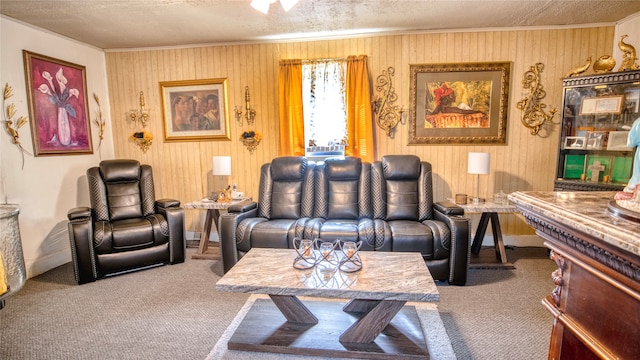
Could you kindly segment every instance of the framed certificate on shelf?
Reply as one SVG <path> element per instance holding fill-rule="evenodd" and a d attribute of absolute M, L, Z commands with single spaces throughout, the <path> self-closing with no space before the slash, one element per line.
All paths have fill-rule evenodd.
<path fill-rule="evenodd" d="M 566 149 L 584 149 L 586 145 L 586 138 L 584 137 L 573 136 L 569 136 L 565 138 L 564 147 Z"/>
<path fill-rule="evenodd" d="M 620 114 L 622 110 L 623 95 L 615 95 L 617 96 L 596 97 L 592 97 L 584 98 L 581 105 L 580 110 L 580 115 L 614 114 Z"/>
<path fill-rule="evenodd" d="M 612 151 L 631 151 L 632 148 L 627 147 L 627 140 L 629 135 L 629 131 L 612 131 L 609 133 L 609 137 L 606 149 Z"/>

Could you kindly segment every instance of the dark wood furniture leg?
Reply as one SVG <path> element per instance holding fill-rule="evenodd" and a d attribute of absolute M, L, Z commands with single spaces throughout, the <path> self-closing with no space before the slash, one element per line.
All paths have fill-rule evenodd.
<path fill-rule="evenodd" d="M 402 308 L 407 301 L 381 300 L 362 317 L 346 330 L 342 334 L 339 338 L 340 342 L 345 343 L 368 343 L 373 342 L 376 338 Z M 357 298 L 351 302 L 358 302 Z M 369 301 L 367 305 L 371 304 Z"/>
<path fill-rule="evenodd" d="M 388 360 L 394 359 L 403 360 L 415 359 L 428 360 L 430 357 L 426 341 L 416 309 L 412 306 L 403 306 L 405 301 L 377 300 L 354 300 L 352 306 L 336 301 L 305 301 L 304 305 L 296 296 L 282 295 L 269 295 L 271 299 L 257 299 L 243 319 L 228 342 L 228 349 L 233 350 L 319 356 L 326 358 L 342 358 Z M 345 312 L 344 308 L 349 308 L 355 312 Z"/>
<path fill-rule="evenodd" d="M 207 209 L 206 215 L 202 230 L 200 239 L 199 248 L 197 252 L 192 255 L 192 259 L 196 259 L 219 260 L 221 256 L 219 247 L 208 249 L 209 241 L 209 235 L 212 227 L 212 223 L 215 222 L 217 229 L 218 220 L 220 216 L 220 213 L 218 209 Z"/>
<path fill-rule="evenodd" d="M 284 295 L 276 295 L 270 294 L 269 296 L 273 302 L 284 316 L 288 322 L 307 324 L 317 324 L 318 320 L 311 312 L 296 296 Z"/>
<path fill-rule="evenodd" d="M 496 212 L 483 212 L 481 217 L 471 248 L 473 255 L 478 255 L 479 254 L 489 221 L 491 221 L 493 236 L 494 246 L 496 254 L 496 258 L 504 264 L 508 263 L 504 243 L 502 236 L 498 215 Z"/>
<path fill-rule="evenodd" d="M 507 263 L 507 258 L 503 239 L 500 226 L 498 215 L 497 213 L 490 213 L 490 217 L 492 225 L 493 238 L 494 242 L 494 246 L 497 259 L 501 261 L 503 264 Z"/>

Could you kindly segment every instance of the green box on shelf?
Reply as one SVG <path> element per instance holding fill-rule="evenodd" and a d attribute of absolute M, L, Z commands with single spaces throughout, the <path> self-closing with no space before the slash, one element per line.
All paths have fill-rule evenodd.
<path fill-rule="evenodd" d="M 565 155 L 564 173 L 563 178 L 566 179 L 579 179 L 584 172 L 585 166 L 585 155 Z"/>
<path fill-rule="evenodd" d="M 591 179 L 591 170 L 588 169 L 597 161 L 599 162 L 601 166 L 605 166 L 603 170 L 599 172 L 598 181 L 603 181 L 604 176 L 610 173 L 612 161 L 612 157 L 607 156 L 589 155 L 587 161 L 587 166 L 586 175 L 587 179 Z"/>
<path fill-rule="evenodd" d="M 629 157 L 615 157 L 611 174 L 611 178 L 613 182 L 627 183 L 631 176 L 632 166 L 633 162 L 633 158 Z"/>

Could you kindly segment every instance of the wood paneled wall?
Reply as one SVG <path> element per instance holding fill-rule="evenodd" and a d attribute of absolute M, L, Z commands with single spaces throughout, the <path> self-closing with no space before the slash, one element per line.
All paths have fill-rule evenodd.
<path fill-rule="evenodd" d="M 277 100 L 278 62 L 282 59 L 305 59 L 343 57 L 363 54 L 368 55 L 372 85 L 380 72 L 391 66 L 395 68 L 394 85 L 399 99 L 397 103 L 409 110 L 409 64 L 512 61 L 512 70 L 506 145 L 428 145 L 408 146 L 408 123 L 399 125 L 394 138 L 387 137 L 384 131 L 376 127 L 376 160 L 386 154 L 414 154 L 433 165 L 435 200 L 441 200 L 459 193 L 474 194 L 476 178 L 466 172 L 468 151 L 491 152 L 491 175 L 481 176 L 480 188 L 481 196 L 489 196 L 501 190 L 507 193 L 520 190 L 552 190 L 557 157 L 559 115 L 555 116 L 553 125 L 546 127 L 539 136 L 532 136 L 520 121 L 521 112 L 515 104 L 528 94 L 522 87 L 522 74 L 536 63 L 543 62 L 542 83 L 547 94 L 542 103 L 562 111 L 562 77 L 569 70 L 584 63 L 588 55 L 597 58 L 612 51 L 614 27 L 412 34 L 364 37 L 347 39 L 130 51 L 107 52 L 106 56 L 112 121 L 106 125 L 113 127 L 116 158 L 132 158 L 153 165 L 156 185 L 156 197 L 177 197 L 182 203 L 202 198 L 214 190 L 211 159 L 215 154 L 232 156 L 232 175 L 228 181 L 235 184 L 249 196 L 257 196 L 260 166 L 278 155 L 278 107 Z M 164 142 L 162 111 L 159 81 L 228 78 L 228 108 L 244 104 L 244 86 L 250 86 L 252 104 L 258 113 L 255 126 L 250 128 L 246 123 L 241 127 L 230 112 L 231 141 Z M 148 128 L 155 136 L 152 146 L 145 155 L 128 137 L 136 128 L 127 120 L 126 111 L 138 108 L 138 93 L 144 90 L 146 106 L 151 112 Z M 263 141 L 251 155 L 238 139 L 242 131 L 254 129 L 263 133 Z M 529 227 L 514 216 L 505 216 L 502 222 L 503 234 L 532 234 Z M 193 219 L 188 219 L 187 228 L 193 227 Z"/>

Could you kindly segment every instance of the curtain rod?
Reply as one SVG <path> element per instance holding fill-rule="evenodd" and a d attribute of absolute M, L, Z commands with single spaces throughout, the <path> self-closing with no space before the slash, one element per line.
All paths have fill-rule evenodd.
<path fill-rule="evenodd" d="M 303 63 L 316 62 L 336 61 L 345 61 L 348 59 L 346 58 L 321 58 L 319 59 L 313 59 L 301 60 Z"/>

